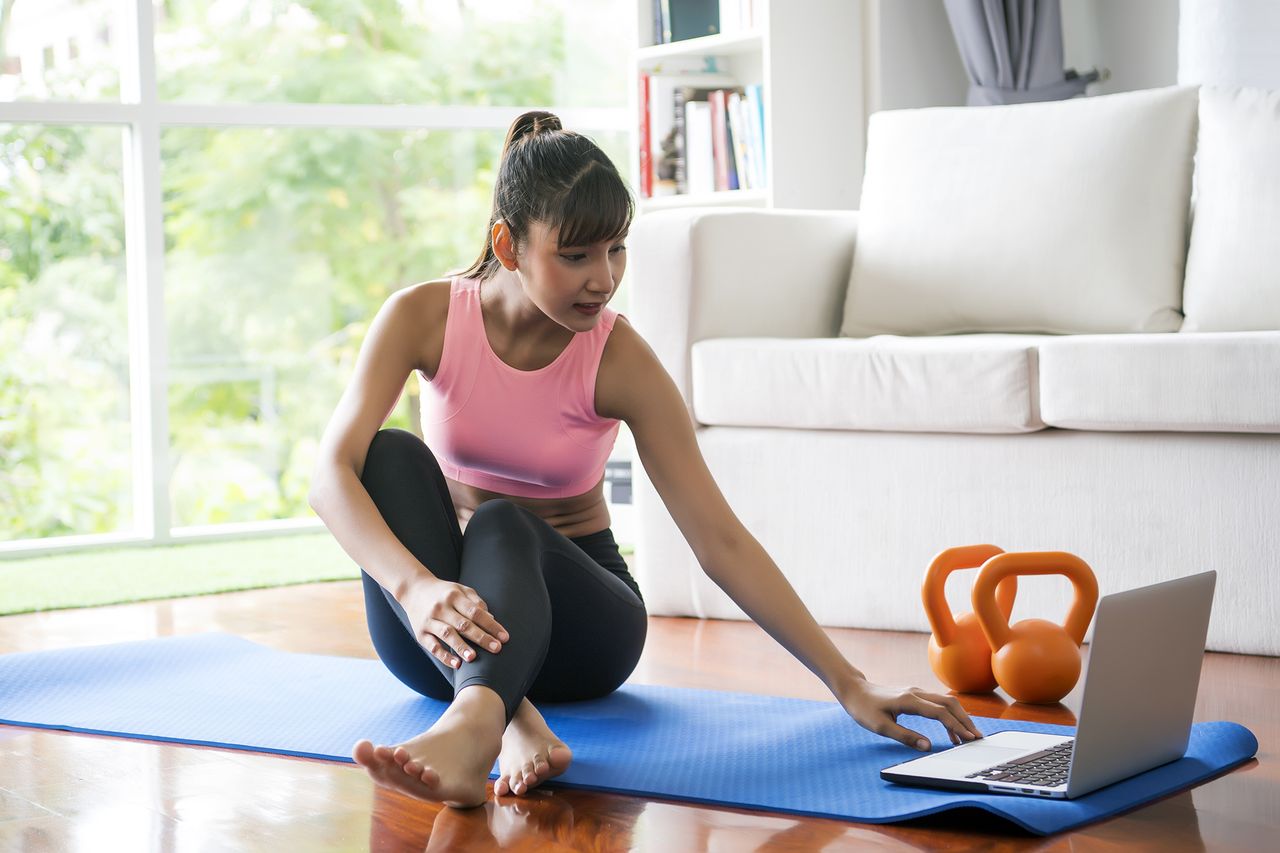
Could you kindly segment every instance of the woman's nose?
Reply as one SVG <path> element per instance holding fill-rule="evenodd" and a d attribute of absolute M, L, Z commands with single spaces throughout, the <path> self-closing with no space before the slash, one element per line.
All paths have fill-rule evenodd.
<path fill-rule="evenodd" d="M 595 290 L 607 292 L 612 290 L 616 284 L 614 276 L 615 271 L 613 265 L 607 260 L 602 263 L 595 265 L 591 271 L 591 275 L 588 287 Z"/>

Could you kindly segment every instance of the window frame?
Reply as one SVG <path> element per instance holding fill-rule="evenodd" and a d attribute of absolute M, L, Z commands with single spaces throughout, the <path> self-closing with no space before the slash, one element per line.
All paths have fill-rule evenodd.
<path fill-rule="evenodd" d="M 567 125 L 588 132 L 631 132 L 633 104 L 609 108 L 580 108 L 537 105 L 491 107 L 475 106 L 263 103 L 259 104 L 211 104 L 163 102 L 158 99 L 153 0 L 121 0 L 120 102 L 0 101 L 0 124 L 110 125 L 123 128 L 123 176 L 126 280 L 128 307 L 133 530 L 123 532 L 74 535 L 0 542 L 0 560 L 89 549 L 174 544 L 322 531 L 326 528 L 317 517 L 175 528 L 171 523 L 167 393 L 169 372 L 164 301 L 164 242 L 160 147 L 161 132 L 167 127 L 478 130 L 506 131 L 516 116 L 529 109 L 546 109 L 557 113 Z"/>

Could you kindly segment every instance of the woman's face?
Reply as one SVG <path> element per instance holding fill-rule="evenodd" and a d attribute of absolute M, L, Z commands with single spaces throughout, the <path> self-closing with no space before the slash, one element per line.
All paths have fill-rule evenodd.
<path fill-rule="evenodd" d="M 561 247 L 557 245 L 556 232 L 541 223 L 533 222 L 523 254 L 517 256 L 517 266 L 526 297 L 551 319 L 560 325 L 575 331 L 584 331 L 594 327 L 603 306 L 616 294 L 626 267 L 625 233 L 619 238 L 590 245 Z M 495 223 L 495 232 L 500 225 L 506 237 L 505 223 Z"/>

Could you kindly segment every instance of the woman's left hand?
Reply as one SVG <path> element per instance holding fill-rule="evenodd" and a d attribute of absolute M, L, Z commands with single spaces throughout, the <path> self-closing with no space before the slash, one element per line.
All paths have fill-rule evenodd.
<path fill-rule="evenodd" d="M 841 704 L 854 720 L 872 732 L 898 741 L 910 747 L 927 752 L 931 745 L 929 739 L 918 733 L 896 723 L 897 715 L 909 714 L 936 719 L 944 725 L 954 745 L 983 737 L 981 733 L 955 697 L 929 692 L 914 687 L 906 688 L 886 687 L 864 680 L 859 680 L 839 697 Z"/>

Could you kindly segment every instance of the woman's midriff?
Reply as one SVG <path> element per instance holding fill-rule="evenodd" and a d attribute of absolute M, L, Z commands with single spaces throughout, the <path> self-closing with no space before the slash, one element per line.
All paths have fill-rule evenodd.
<path fill-rule="evenodd" d="M 568 498 L 540 499 L 506 495 L 464 484 L 446 476 L 446 480 L 460 525 L 463 530 L 479 505 L 488 500 L 505 499 L 524 507 L 545 520 L 556 530 L 568 538 L 581 537 L 608 528 L 612 523 L 604 496 L 603 479 L 586 493 Z"/>

